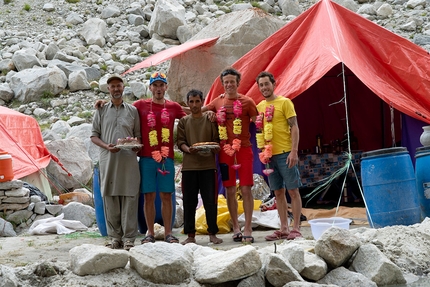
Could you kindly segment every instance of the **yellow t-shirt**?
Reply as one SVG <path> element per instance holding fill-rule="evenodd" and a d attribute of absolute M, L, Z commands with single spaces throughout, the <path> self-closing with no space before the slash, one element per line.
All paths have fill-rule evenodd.
<path fill-rule="evenodd" d="M 275 100 L 267 102 L 266 100 L 261 101 L 257 106 L 259 113 L 265 112 L 267 106 L 274 105 L 274 112 L 272 121 L 273 127 L 273 137 L 271 142 L 273 146 L 272 150 L 272 154 L 275 155 L 280 154 L 291 151 L 292 147 L 292 143 L 291 134 L 290 128 L 287 122 L 287 119 L 296 116 L 296 114 L 293 103 L 290 99 L 281 96 L 277 96 Z M 264 125 L 266 122 L 266 118 L 264 118 Z"/>

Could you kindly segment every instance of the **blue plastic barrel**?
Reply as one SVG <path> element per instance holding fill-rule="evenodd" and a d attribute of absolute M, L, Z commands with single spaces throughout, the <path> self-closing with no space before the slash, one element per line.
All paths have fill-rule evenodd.
<path fill-rule="evenodd" d="M 421 214 L 416 185 L 414 169 L 412 163 L 409 153 L 406 148 L 400 147 L 396 147 L 366 152 L 362 154 L 361 171 L 363 190 L 368 210 L 367 216 L 370 224 L 377 228 L 382 227 L 396 225 L 409 225 L 421 222 Z"/>
<path fill-rule="evenodd" d="M 426 217 L 430 217 L 430 146 L 426 146 L 424 147 L 420 147 L 416 149 L 415 160 L 415 168 L 416 184 L 419 201 L 422 214 L 422 220 Z"/>
<path fill-rule="evenodd" d="M 100 183 L 100 174 L 99 167 L 95 165 L 93 172 L 93 190 L 94 198 L 95 212 L 97 225 L 102 236 L 107 236 L 106 221 L 105 219 L 104 206 L 101 194 Z"/>
<path fill-rule="evenodd" d="M 148 228 L 146 222 L 144 212 L 144 194 L 140 193 L 139 202 L 138 216 L 138 220 L 139 232 L 142 234 L 146 234 Z M 155 207 L 156 213 L 154 223 L 157 223 L 164 226 L 164 225 L 161 212 L 161 202 L 160 193 L 157 187 L 155 203 Z M 174 224 L 176 213 L 176 195 L 174 191 L 172 194 L 172 222 L 171 227 L 172 229 Z"/>

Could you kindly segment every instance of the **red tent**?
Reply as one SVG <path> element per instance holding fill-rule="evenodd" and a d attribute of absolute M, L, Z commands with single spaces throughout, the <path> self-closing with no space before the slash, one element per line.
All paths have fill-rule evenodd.
<path fill-rule="evenodd" d="M 51 159 L 51 155 L 44 144 L 39 125 L 35 119 L 31 117 L 7 108 L 0 106 L 0 150 L 8 152 L 12 157 L 12 162 L 15 179 L 19 179 L 36 172 L 48 165 Z"/>
<path fill-rule="evenodd" d="M 300 149 L 314 148 L 316 141 L 316 134 L 322 135 L 324 144 L 342 138 L 346 130 L 345 107 L 344 103 L 336 104 L 346 94 L 349 126 L 359 140 L 359 149 L 370 150 L 391 146 L 391 121 L 396 129 L 395 142 L 400 140 L 400 112 L 424 122 L 430 123 L 430 76 L 428 72 L 430 65 L 430 57 L 424 49 L 329 0 L 322 0 L 300 15 L 250 51 L 232 65 L 242 73 L 242 79 L 238 91 L 249 96 L 257 103 L 263 99 L 254 80 L 258 73 L 265 70 L 273 73 L 277 81 L 275 93 L 292 99 L 296 108 L 300 130 Z M 223 92 L 219 77 L 214 82 L 206 99 L 206 103 Z M 390 106 L 395 113 L 392 122 Z"/>

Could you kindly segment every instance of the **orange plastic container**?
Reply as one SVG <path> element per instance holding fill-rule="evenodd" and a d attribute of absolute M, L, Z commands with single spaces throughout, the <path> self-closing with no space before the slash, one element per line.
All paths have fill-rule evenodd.
<path fill-rule="evenodd" d="M 6 152 L 0 152 L 0 182 L 4 182 L 12 180 L 14 177 L 14 175 L 12 165 L 12 156 L 10 155 Z"/>

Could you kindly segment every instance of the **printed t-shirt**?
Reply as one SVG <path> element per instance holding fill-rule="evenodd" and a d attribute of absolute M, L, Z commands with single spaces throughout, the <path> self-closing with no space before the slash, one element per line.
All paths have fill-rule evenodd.
<path fill-rule="evenodd" d="M 258 111 L 264 113 L 267 106 L 274 105 L 274 112 L 272 121 L 273 127 L 273 137 L 271 141 L 273 146 L 272 150 L 272 154 L 275 155 L 280 154 L 291 151 L 292 147 L 291 131 L 287 121 L 290 118 L 296 116 L 294 106 L 291 100 L 287 98 L 281 96 L 277 96 L 275 100 L 269 102 L 265 100 L 261 101 L 257 106 Z M 266 118 L 264 118 L 264 124 L 266 124 Z"/>
<path fill-rule="evenodd" d="M 242 105 L 242 114 L 240 117 L 242 121 L 242 130 L 239 138 L 241 141 L 241 146 L 246 147 L 251 146 L 250 137 L 249 127 L 250 123 L 250 119 L 258 114 L 255 103 L 252 99 L 244 95 L 238 94 L 238 99 Z M 224 105 L 226 109 L 226 123 L 228 139 L 227 142 L 228 144 L 232 144 L 233 139 L 237 137 L 233 132 L 233 122 L 235 118 L 233 111 L 233 104 L 236 99 L 228 99 L 227 95 L 222 94 L 206 106 L 208 110 L 216 112 Z"/>
<path fill-rule="evenodd" d="M 146 157 L 152 157 L 151 152 L 155 150 L 160 150 L 162 145 L 161 130 L 163 126 L 161 122 L 161 112 L 163 108 L 166 108 L 169 114 L 170 120 L 168 126 L 170 133 L 170 137 L 169 142 L 167 145 L 169 148 L 169 158 L 174 159 L 174 149 L 173 132 L 175 119 L 180 119 L 186 115 L 182 108 L 178 103 L 167 100 L 165 100 L 165 104 L 161 104 L 153 103 L 151 99 L 142 99 L 132 103 L 137 109 L 140 117 L 142 138 L 143 147 L 138 155 Z M 158 145 L 153 147 L 150 146 L 149 139 L 149 133 L 151 129 L 148 125 L 147 117 L 151 109 L 155 116 L 156 120 L 156 124 L 155 128 L 157 132 Z"/>

